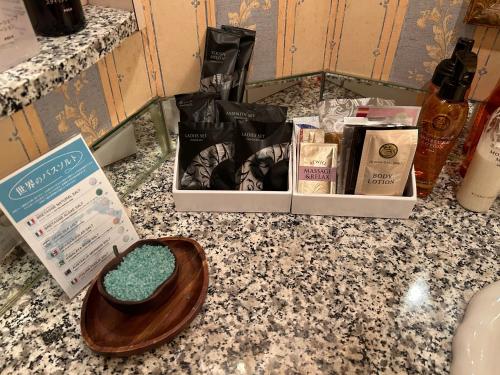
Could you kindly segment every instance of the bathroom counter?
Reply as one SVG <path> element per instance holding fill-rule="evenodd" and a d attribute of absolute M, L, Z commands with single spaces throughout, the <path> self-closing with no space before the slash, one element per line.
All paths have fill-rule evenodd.
<path fill-rule="evenodd" d="M 173 341 L 149 353 L 125 359 L 109 359 L 91 353 L 80 336 L 80 311 L 84 293 L 69 302 L 54 281 L 46 276 L 10 311 L 0 319 L 0 372 L 7 374 L 31 372 L 117 374 L 129 373 L 284 374 L 418 373 L 447 374 L 450 370 L 452 337 L 468 301 L 475 292 L 499 278 L 499 202 L 486 214 L 476 214 L 463 210 L 454 198 L 456 162 L 450 162 L 429 200 L 419 201 L 410 220 L 365 219 L 277 214 L 175 213 L 172 193 L 173 160 L 168 160 L 149 179 L 123 201 L 131 211 L 131 216 L 141 237 L 182 236 L 194 238 L 204 247 L 209 264 L 210 284 L 204 308 L 187 329 Z M 273 98 L 274 102 L 292 103 L 300 97 L 301 103 L 314 102 L 309 96 L 294 88 Z M 293 115 L 310 114 L 312 109 L 294 104 Z"/>
<path fill-rule="evenodd" d="M 30 59 L 0 73 L 0 117 L 8 115 L 30 104 L 63 83 L 73 78 L 96 62 L 119 45 L 121 41 L 135 32 L 138 28 L 133 12 L 110 8 L 88 5 L 84 7 L 87 24 L 83 30 L 72 35 L 52 38 L 48 37 L 38 37 L 41 47 L 40 52 Z"/>

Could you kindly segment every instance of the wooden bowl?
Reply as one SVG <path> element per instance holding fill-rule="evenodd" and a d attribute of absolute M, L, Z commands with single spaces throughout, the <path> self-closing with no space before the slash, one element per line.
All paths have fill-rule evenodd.
<path fill-rule="evenodd" d="M 88 289 L 81 309 L 81 333 L 84 340 L 92 351 L 109 356 L 118 356 L 123 357 L 142 353 L 172 340 L 185 329 L 201 310 L 207 294 L 209 277 L 207 260 L 202 247 L 192 239 L 177 237 L 158 239 L 163 245 L 167 245 L 175 255 L 178 262 L 178 277 L 174 294 L 163 304 L 156 308 L 137 313 L 130 313 L 116 308 L 98 292 L 97 277 Z"/>
<path fill-rule="evenodd" d="M 162 304 L 174 293 L 176 287 L 176 283 L 178 275 L 178 260 L 172 251 L 175 261 L 175 266 L 171 275 L 161 284 L 157 288 L 148 298 L 140 301 L 128 301 L 117 299 L 108 293 L 104 285 L 104 279 L 108 272 L 113 271 L 122 262 L 123 258 L 136 249 L 144 245 L 159 246 L 165 247 L 164 243 L 158 240 L 150 239 L 138 240 L 123 252 L 106 264 L 97 277 L 97 287 L 100 294 L 114 307 L 119 310 L 131 313 L 138 313 L 153 309 Z"/>

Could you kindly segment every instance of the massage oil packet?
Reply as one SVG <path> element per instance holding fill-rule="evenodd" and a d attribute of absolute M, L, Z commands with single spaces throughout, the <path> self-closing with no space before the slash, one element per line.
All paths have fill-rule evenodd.
<path fill-rule="evenodd" d="M 300 154 L 298 166 L 298 185 L 297 189 L 299 193 L 320 194 L 326 194 L 335 193 L 337 144 L 315 143 L 300 143 Z"/>

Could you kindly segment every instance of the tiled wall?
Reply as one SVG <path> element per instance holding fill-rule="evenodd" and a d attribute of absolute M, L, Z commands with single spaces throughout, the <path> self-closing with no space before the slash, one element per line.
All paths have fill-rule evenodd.
<path fill-rule="evenodd" d="M 469 0 L 210 0 L 141 0 L 146 13 L 148 38 L 152 41 L 153 54 L 152 59 L 159 69 L 158 91 L 168 95 L 197 90 L 203 45 L 205 27 L 228 23 L 257 29 L 257 40 L 250 80 L 257 81 L 323 70 L 345 73 L 358 76 L 394 82 L 413 87 L 422 87 L 430 77 L 438 61 L 449 55 L 458 36 L 467 36 L 476 38 L 476 50 L 479 54 L 479 70 L 471 92 L 475 99 L 485 99 L 500 76 L 500 46 L 499 29 L 470 26 L 462 22 Z"/>

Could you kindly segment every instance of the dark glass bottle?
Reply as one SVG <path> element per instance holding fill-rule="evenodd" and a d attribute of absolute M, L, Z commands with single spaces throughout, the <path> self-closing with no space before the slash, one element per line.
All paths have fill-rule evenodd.
<path fill-rule="evenodd" d="M 85 18 L 82 5 L 80 0 L 24 0 L 30 19 L 36 34 L 43 36 L 59 36 L 71 34 L 79 31 L 85 27 Z"/>

